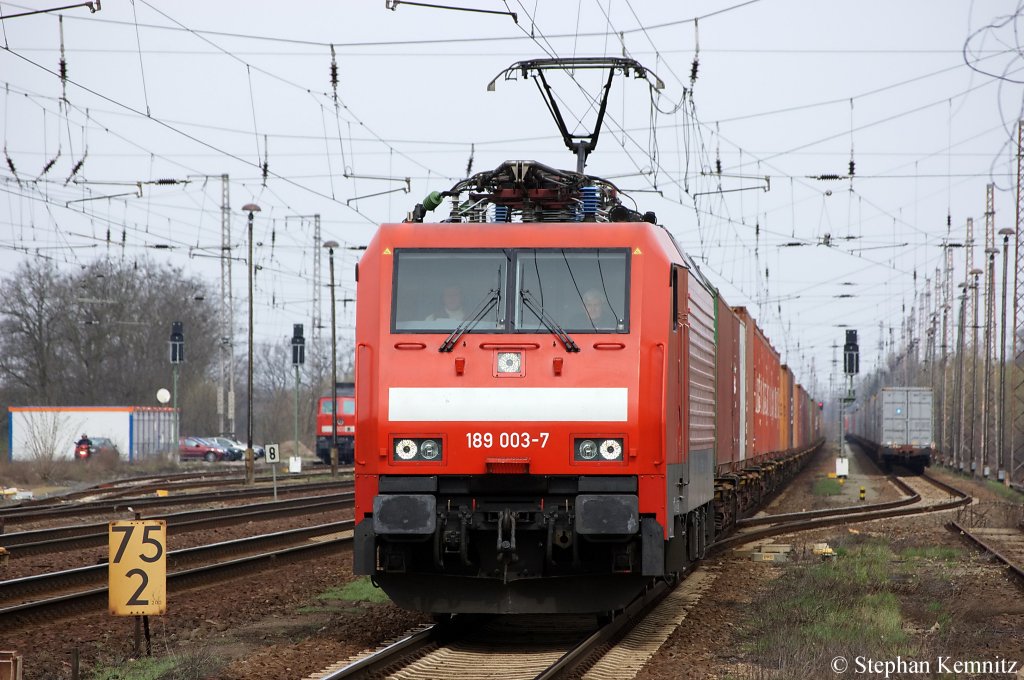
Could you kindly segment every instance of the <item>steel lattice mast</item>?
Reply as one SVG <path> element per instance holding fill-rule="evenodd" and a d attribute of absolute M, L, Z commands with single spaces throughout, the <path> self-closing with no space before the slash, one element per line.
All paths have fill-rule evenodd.
<path fill-rule="evenodd" d="M 1021 247 L 1022 214 L 1024 214 L 1024 190 L 1022 186 L 1024 175 L 1024 163 L 1021 158 L 1024 153 L 1024 119 L 1018 123 L 1017 176 L 1017 188 L 1015 217 L 1014 255 L 1013 340 L 1014 356 L 1013 405 L 1012 412 L 1013 426 L 1011 430 L 1009 473 L 1010 480 L 1016 479 L 1016 473 L 1024 462 L 1024 251 Z"/>
<path fill-rule="evenodd" d="M 320 214 L 314 214 L 314 224 L 313 249 L 314 253 L 313 274 L 313 310 L 311 322 L 312 328 L 311 340 L 315 357 L 319 357 L 321 331 L 322 327 L 321 307 L 322 301 L 322 290 L 321 255 L 322 248 Z"/>
<path fill-rule="evenodd" d="M 950 456 L 953 450 L 952 427 L 953 401 L 953 393 L 951 385 L 953 374 L 949 360 L 949 353 L 955 342 L 955 325 L 951 319 L 954 287 L 953 278 L 953 258 L 952 249 L 947 239 L 944 245 L 943 306 L 942 315 L 942 330 L 943 336 L 941 348 L 942 358 L 942 399 L 940 403 L 942 428 L 940 449 L 946 457 Z"/>
<path fill-rule="evenodd" d="M 973 218 L 967 218 L 966 225 L 965 251 L 966 293 L 964 320 L 965 326 L 971 326 L 971 338 L 969 342 L 965 332 L 962 344 L 964 354 L 970 353 L 970 360 L 965 361 L 966 375 L 961 385 L 963 392 L 961 414 L 963 439 L 961 449 L 960 463 L 970 470 L 974 465 L 974 423 L 976 392 L 976 378 L 977 324 L 975 285 L 974 250 L 974 231 Z"/>
<path fill-rule="evenodd" d="M 994 184 L 989 183 L 986 188 L 985 235 L 985 268 L 984 353 L 981 448 L 980 462 L 982 475 L 987 477 L 991 468 L 990 461 L 992 445 L 991 426 L 994 408 L 992 355 L 994 348 L 995 288 L 995 255 L 998 251 L 995 247 L 994 192 Z"/>
<path fill-rule="evenodd" d="M 221 258 L 220 340 L 219 347 L 219 380 L 217 394 L 217 408 L 219 432 L 235 434 L 233 349 L 234 323 L 234 313 L 232 283 L 231 230 L 231 218 L 229 184 L 229 175 L 224 173 L 220 177 L 222 184 L 221 224 L 222 230 Z"/>

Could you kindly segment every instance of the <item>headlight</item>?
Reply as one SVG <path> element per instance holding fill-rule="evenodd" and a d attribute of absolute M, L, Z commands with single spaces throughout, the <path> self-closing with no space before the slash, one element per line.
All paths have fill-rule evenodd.
<path fill-rule="evenodd" d="M 521 354 L 518 352 L 500 352 L 497 356 L 497 369 L 498 373 L 511 374 L 515 374 L 520 373 L 522 364 Z"/>
<path fill-rule="evenodd" d="M 574 439 L 573 459 L 577 461 L 614 462 L 623 460 L 624 439 L 620 438 L 594 439 L 586 438 Z"/>
<path fill-rule="evenodd" d="M 431 460 L 436 459 L 440 452 L 440 448 L 437 442 L 433 440 L 428 439 L 423 441 L 422 442 L 420 448 L 420 454 L 424 459 Z"/>
<path fill-rule="evenodd" d="M 410 439 L 404 439 L 397 442 L 395 449 L 396 456 L 402 460 L 411 460 L 416 457 L 418 450 L 417 443 Z"/>
<path fill-rule="evenodd" d="M 427 461 L 436 462 L 443 459 L 443 442 L 438 438 L 396 438 L 393 440 L 394 446 L 394 461 L 403 462 Z"/>
<path fill-rule="evenodd" d="M 607 439 L 602 442 L 600 446 L 600 451 L 602 458 L 609 461 L 621 459 L 622 451 L 622 445 L 620 441 L 613 439 Z"/>

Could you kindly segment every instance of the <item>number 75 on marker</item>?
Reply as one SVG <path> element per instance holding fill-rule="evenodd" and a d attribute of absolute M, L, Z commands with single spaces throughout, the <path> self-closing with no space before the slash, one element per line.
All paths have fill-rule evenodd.
<path fill-rule="evenodd" d="M 166 613 L 166 520 L 134 520 L 110 522 L 108 535 L 109 553 L 109 612 L 117 616 L 157 615 Z"/>

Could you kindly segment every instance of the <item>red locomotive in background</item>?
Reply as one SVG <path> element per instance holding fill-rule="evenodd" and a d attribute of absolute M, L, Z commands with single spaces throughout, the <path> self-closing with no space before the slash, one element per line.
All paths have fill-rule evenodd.
<path fill-rule="evenodd" d="M 357 268 L 355 573 L 367 574 L 401 606 L 435 612 L 608 612 L 626 605 L 651 579 L 671 579 L 703 554 L 717 533 L 758 504 L 817 442 L 820 425 L 817 410 L 745 309 L 731 309 L 652 213 L 642 215 L 622 205 L 617 187 L 602 179 L 517 160 L 465 180 L 441 196 L 431 195 L 429 208 L 450 197 L 453 210 L 446 222 L 427 224 L 420 204 L 405 223 L 381 225 Z"/>
<path fill-rule="evenodd" d="M 332 445 L 332 421 L 336 431 L 338 446 L 338 462 L 342 464 L 352 464 L 354 457 L 355 415 L 354 382 L 339 382 L 336 387 L 337 395 L 337 404 L 332 406 L 333 393 L 329 392 L 318 399 L 316 419 L 316 455 L 324 464 L 330 464 L 330 449 Z"/>

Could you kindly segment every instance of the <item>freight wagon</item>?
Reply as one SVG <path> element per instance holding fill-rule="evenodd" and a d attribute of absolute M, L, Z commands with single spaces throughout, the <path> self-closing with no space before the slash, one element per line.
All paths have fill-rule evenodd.
<path fill-rule="evenodd" d="M 862 407 L 848 417 L 849 434 L 846 438 L 859 444 L 886 469 L 896 463 L 921 473 L 930 463 L 935 451 L 933 410 L 933 394 L 931 388 L 913 387 L 885 387 L 879 392 L 868 397 Z"/>

